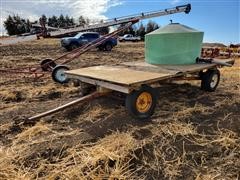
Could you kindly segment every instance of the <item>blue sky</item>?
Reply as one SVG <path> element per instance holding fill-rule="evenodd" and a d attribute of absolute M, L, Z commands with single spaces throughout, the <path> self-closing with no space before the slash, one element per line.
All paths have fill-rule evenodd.
<path fill-rule="evenodd" d="M 239 0 L 214 0 L 210 1 L 202 0 L 181 1 L 181 0 L 170 1 L 164 0 L 159 1 L 159 0 L 129 0 L 120 6 L 111 8 L 105 15 L 109 17 L 114 17 L 123 14 L 129 14 L 160 9 L 184 4 L 191 3 L 192 9 L 189 14 L 179 13 L 181 14 L 174 14 L 169 16 L 165 16 L 152 19 L 156 22 L 162 26 L 168 24 L 171 18 L 174 22 L 178 22 L 187 25 L 205 32 L 204 39 L 205 41 L 214 42 L 220 42 L 228 44 L 231 42 L 234 43 L 240 43 L 240 11 Z"/>
<path fill-rule="evenodd" d="M 219 42 L 227 44 L 232 43 L 240 43 L 240 0 L 213 0 L 209 1 L 205 0 L 191 0 L 187 1 L 183 0 L 20 0 L 0 0 L 0 34 L 5 31 L 2 24 L 8 14 L 19 14 L 20 16 L 34 20 L 38 19 L 41 14 L 45 14 L 49 16 L 54 15 L 52 14 L 58 15 L 62 13 L 75 17 L 82 15 L 87 16 L 93 19 L 104 19 L 118 17 L 143 12 L 164 9 L 184 4 L 191 3 L 192 7 L 192 11 L 187 15 L 183 13 L 151 19 L 163 26 L 169 23 L 170 18 L 175 22 L 178 22 L 187 25 L 205 32 L 204 41 L 211 42 Z"/>

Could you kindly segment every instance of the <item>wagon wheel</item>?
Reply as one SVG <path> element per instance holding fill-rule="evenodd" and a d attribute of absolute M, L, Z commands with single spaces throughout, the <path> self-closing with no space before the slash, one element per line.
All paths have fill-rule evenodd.
<path fill-rule="evenodd" d="M 145 120 L 150 118 L 153 115 L 157 101 L 157 97 L 156 93 L 153 88 L 152 88 L 148 86 L 143 86 L 140 90 L 131 92 L 131 93 L 127 95 L 125 103 L 127 111 L 128 111 L 130 115 L 137 119 Z"/>
<path fill-rule="evenodd" d="M 98 46 L 99 51 L 104 51 L 104 47 L 100 45 L 99 48 Z"/>
<path fill-rule="evenodd" d="M 106 51 L 111 51 L 112 49 L 112 44 L 110 43 L 106 43 L 105 48 Z"/>
<path fill-rule="evenodd" d="M 74 43 L 70 44 L 69 50 L 71 51 L 78 48 L 79 47 L 78 44 Z"/>
<path fill-rule="evenodd" d="M 56 67 L 57 64 L 51 59 L 43 59 L 45 60 L 41 61 L 40 66 L 41 64 L 42 71 L 50 71 L 55 67 Z"/>
<path fill-rule="evenodd" d="M 56 82 L 60 83 L 61 84 L 67 83 L 69 80 L 66 75 L 65 72 L 66 71 L 70 70 L 69 69 L 68 67 L 63 65 L 58 65 L 60 66 L 57 66 L 53 69 L 52 74 L 52 79 Z"/>
<path fill-rule="evenodd" d="M 209 70 L 204 73 L 202 73 L 201 78 L 202 79 L 201 84 L 201 89 L 207 91 L 211 92 L 215 91 L 219 83 L 220 79 L 220 71 L 216 69 L 212 70 Z"/>

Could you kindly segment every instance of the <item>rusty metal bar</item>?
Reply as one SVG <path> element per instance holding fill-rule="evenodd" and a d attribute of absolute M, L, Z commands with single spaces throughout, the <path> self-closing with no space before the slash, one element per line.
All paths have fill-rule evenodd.
<path fill-rule="evenodd" d="M 107 95 L 109 93 L 105 93 L 94 91 L 96 92 L 94 92 L 90 94 L 75 100 L 66 104 L 53 109 L 39 114 L 31 117 L 27 119 L 31 121 L 42 118 L 43 117 L 53 114 L 60 111 L 77 104 L 83 102 L 91 100 L 95 98 L 96 98 Z"/>

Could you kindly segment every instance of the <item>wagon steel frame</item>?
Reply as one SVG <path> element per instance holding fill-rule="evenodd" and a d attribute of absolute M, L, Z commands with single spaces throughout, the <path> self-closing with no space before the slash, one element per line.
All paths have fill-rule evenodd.
<path fill-rule="evenodd" d="M 233 59 L 219 60 L 213 59 L 211 64 L 209 61 L 202 63 L 199 62 L 195 64 L 189 65 L 151 65 L 144 62 L 131 62 L 123 63 L 118 65 L 110 66 L 98 66 L 85 68 L 81 68 L 76 70 L 67 71 L 65 72 L 68 78 L 72 80 L 77 80 L 84 83 L 92 85 L 96 87 L 96 91 L 92 93 L 78 99 L 56 108 L 29 118 L 29 120 L 35 120 L 52 114 L 60 111 L 76 104 L 94 99 L 95 98 L 105 96 L 114 91 L 120 92 L 128 95 L 134 92 L 138 92 L 143 86 L 147 85 L 151 87 L 151 85 L 156 84 L 160 85 L 162 83 L 166 81 L 187 80 L 202 80 L 199 73 L 209 70 L 215 70 L 224 66 L 231 66 L 235 63 Z M 126 74 L 118 74 L 118 77 L 121 76 L 126 78 L 126 83 L 120 83 L 116 81 L 110 80 L 109 81 L 109 77 L 114 78 L 114 74 L 116 69 L 120 71 L 124 69 L 123 73 L 130 72 L 130 75 L 142 73 L 144 74 L 149 73 L 148 75 L 153 75 L 153 77 L 145 78 L 141 78 L 134 83 L 129 83 L 128 78 L 131 78 Z M 98 76 L 100 72 L 105 73 L 106 78 L 100 77 Z M 88 74 L 92 69 L 94 73 L 94 68 L 96 73 Z M 109 67 L 112 71 L 112 73 L 109 72 Z M 159 74 L 159 77 L 156 76 Z M 86 74 L 83 73 L 86 72 Z"/>

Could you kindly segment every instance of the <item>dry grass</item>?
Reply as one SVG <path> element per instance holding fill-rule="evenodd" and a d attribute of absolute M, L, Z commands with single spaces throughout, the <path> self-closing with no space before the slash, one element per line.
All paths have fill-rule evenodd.
<path fill-rule="evenodd" d="M 9 129 L 13 124 L 11 121 L 10 123 L 2 124 L 0 126 L 0 131 L 1 133 L 5 131 L 8 131 Z"/>
<path fill-rule="evenodd" d="M 18 91 L 14 91 L 10 92 L 6 90 L 5 91 L 1 91 L 0 94 L 0 100 L 3 101 L 11 101 L 15 102 L 13 101 L 18 101 L 22 99 L 23 99 L 23 97 L 22 92 Z"/>
<path fill-rule="evenodd" d="M 14 160 L 12 154 L 13 153 L 10 153 L 5 150 L 0 149 L 0 170 L 0 179 L 5 180 L 13 179 L 26 180 L 30 179 L 30 178 L 27 174 L 27 172 L 25 172 L 21 169 L 15 163 L 14 165 Z"/>
<path fill-rule="evenodd" d="M 89 104 L 88 108 L 87 106 L 81 117 L 81 119 L 84 119 L 85 121 L 96 122 L 96 120 L 98 120 L 102 117 L 106 119 L 113 114 L 114 109 L 108 109 L 103 107 L 99 104 L 98 104 L 94 106 L 90 106 Z"/>
<path fill-rule="evenodd" d="M 13 142 L 18 143 L 23 141 L 28 142 L 34 141 L 33 140 L 33 139 L 39 136 L 43 136 L 51 131 L 50 126 L 42 123 L 43 122 L 39 122 L 34 126 L 32 127 L 27 129 L 21 133 L 16 136 L 16 140 Z"/>
<path fill-rule="evenodd" d="M 56 173 L 58 174 L 62 174 L 63 178 L 68 178 L 68 177 L 72 178 L 87 179 L 115 179 L 113 178 L 125 179 L 130 178 L 133 173 L 129 168 L 129 163 L 130 157 L 128 157 L 132 150 L 137 146 L 136 142 L 130 134 L 126 133 L 119 133 L 117 132 L 100 140 L 95 144 L 88 147 L 75 147 L 68 150 L 69 155 L 64 159 L 64 163 L 69 164 L 73 164 L 64 169 Z"/>
<path fill-rule="evenodd" d="M 24 117 L 52 108 L 76 98 L 80 92 L 76 87 L 55 85 L 49 78 L 36 82 L 16 81 L 8 83 L 8 78 L 1 78 L 0 97 L 1 104 L 0 111 L 0 179 L 97 179 L 194 179 L 198 180 L 213 179 L 239 179 L 240 159 L 240 129 L 239 118 L 240 98 L 239 94 L 240 88 L 240 59 L 237 59 L 234 67 L 221 69 L 222 79 L 219 87 L 215 93 L 204 93 L 197 88 L 198 83 L 193 83 L 193 86 L 185 85 L 175 85 L 160 89 L 162 95 L 157 107 L 156 112 L 151 122 L 140 122 L 129 117 L 120 101 L 116 101 L 105 98 L 81 105 L 76 107 L 42 119 L 38 122 L 28 122 Z M 64 53 L 59 47 L 58 41 L 49 39 L 31 42 L 27 42 L 22 45 L 0 47 L 0 64 L 5 66 L 24 65 L 34 64 L 47 57 L 56 57 Z M 76 67 L 104 64 L 112 64 L 127 61 L 143 60 L 144 56 L 144 47 L 142 43 L 122 43 L 110 53 L 104 53 L 93 51 L 86 54 L 70 65 Z"/>
<path fill-rule="evenodd" d="M 68 149 L 65 156 L 62 158 L 59 152 L 58 157 L 54 162 L 50 163 L 48 159 L 39 159 L 40 157 L 36 159 L 38 164 L 34 169 L 23 163 L 33 155 L 29 149 L 32 146 L 41 146 L 45 140 L 46 143 L 50 139 L 40 140 L 30 140 L 29 137 L 33 138 L 40 135 L 40 133 L 49 132 L 49 128 L 44 125 L 38 124 L 26 132 L 22 133 L 14 140 L 14 144 L 11 148 L 7 148 L 1 151 L 2 168 L 1 167 L 0 173 L 3 179 L 14 179 L 18 178 L 22 179 L 31 178 L 41 178 L 54 179 L 58 178 L 65 179 L 103 179 L 107 178 L 112 179 L 116 178 L 125 179 L 134 178 L 134 171 L 129 169 L 131 157 L 130 155 L 133 149 L 137 148 L 137 141 L 128 133 L 123 133 L 117 132 L 100 140 L 96 143 L 86 144 L 78 144 Z M 59 134 L 54 134 L 55 138 L 62 136 Z M 76 131 L 70 134 L 73 136 L 76 135 Z M 19 167 L 15 165 L 19 163 Z M 65 132 L 63 136 L 66 136 Z"/>
<path fill-rule="evenodd" d="M 180 108 L 182 109 L 174 113 L 173 118 L 174 120 L 183 119 L 190 116 L 194 113 L 203 113 L 207 114 L 210 112 L 208 112 L 211 108 L 203 106 L 204 105 L 199 104 L 195 104 L 194 107 L 188 107 L 184 106 Z"/>

